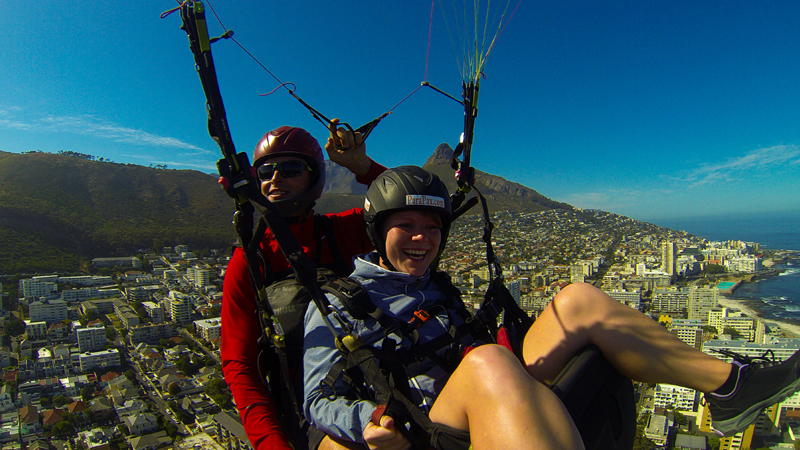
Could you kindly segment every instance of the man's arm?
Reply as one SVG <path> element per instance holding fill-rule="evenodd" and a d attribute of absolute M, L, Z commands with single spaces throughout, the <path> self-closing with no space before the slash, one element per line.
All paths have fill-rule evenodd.
<path fill-rule="evenodd" d="M 247 436 L 256 450 L 276 449 L 283 450 L 292 450 L 287 438 L 281 429 L 273 401 L 259 374 L 257 363 L 260 348 L 256 340 L 261 336 L 261 328 L 257 319 L 255 298 L 242 249 L 237 248 L 228 266 L 224 280 L 221 316 L 222 338 L 221 352 L 223 373 L 232 393 L 244 425 Z"/>
<path fill-rule="evenodd" d="M 330 160 L 349 170 L 356 175 L 356 180 L 362 184 L 368 185 L 381 173 L 387 169 L 383 166 L 376 163 L 366 155 L 366 147 L 360 132 L 353 132 L 343 127 L 337 128 L 340 119 L 333 119 L 330 124 L 330 130 L 331 134 L 326 143 L 325 148 Z"/>

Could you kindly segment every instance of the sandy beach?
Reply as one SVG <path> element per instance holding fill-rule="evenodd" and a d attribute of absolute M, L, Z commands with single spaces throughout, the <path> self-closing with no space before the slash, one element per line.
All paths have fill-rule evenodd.
<path fill-rule="evenodd" d="M 720 296 L 717 301 L 721 306 L 725 307 L 738 309 L 744 311 L 749 317 L 758 318 L 767 322 L 775 323 L 779 325 L 783 331 L 793 335 L 795 337 L 800 337 L 800 325 L 799 325 L 777 320 L 766 320 L 759 316 L 757 312 L 747 306 L 742 302 L 735 299 L 731 299 Z"/>

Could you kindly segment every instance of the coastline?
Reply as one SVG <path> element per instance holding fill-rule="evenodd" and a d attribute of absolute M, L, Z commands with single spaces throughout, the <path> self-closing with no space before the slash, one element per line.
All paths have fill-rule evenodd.
<path fill-rule="evenodd" d="M 779 325 L 782 331 L 796 338 L 800 338 L 800 325 L 784 321 L 770 319 L 770 320 L 765 319 L 758 314 L 755 310 L 745 305 L 743 301 L 737 299 L 733 299 L 722 296 L 717 299 L 717 301 L 721 306 L 740 310 L 750 317 L 758 319 L 768 323 L 775 323 Z"/>

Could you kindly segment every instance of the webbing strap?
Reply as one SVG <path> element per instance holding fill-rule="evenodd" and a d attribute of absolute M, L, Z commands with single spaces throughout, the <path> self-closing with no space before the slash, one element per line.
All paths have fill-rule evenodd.
<path fill-rule="evenodd" d="M 347 356 L 348 361 L 347 365 L 351 367 L 358 366 L 363 374 L 364 382 L 373 389 L 375 396 L 375 402 L 379 405 L 386 405 L 388 413 L 394 420 L 401 424 L 397 428 L 400 432 L 404 433 L 412 444 L 412 448 L 426 450 L 430 449 L 430 438 L 434 425 L 430 418 L 410 400 L 398 390 L 390 386 L 386 376 L 380 370 L 374 359 L 371 351 L 362 346 L 349 352 Z M 410 432 L 406 431 L 404 424 L 410 426 Z"/>

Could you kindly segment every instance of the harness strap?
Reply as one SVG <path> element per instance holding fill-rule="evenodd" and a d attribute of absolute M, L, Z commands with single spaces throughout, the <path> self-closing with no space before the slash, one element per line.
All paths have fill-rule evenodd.
<path fill-rule="evenodd" d="M 348 366 L 353 367 L 358 366 L 363 374 L 365 383 L 372 388 L 375 394 L 375 402 L 379 405 L 385 405 L 389 415 L 401 424 L 397 428 L 400 432 L 404 433 L 415 449 L 426 450 L 430 448 L 430 437 L 434 429 L 434 424 L 426 414 L 396 388 L 391 387 L 386 377 L 375 362 L 371 351 L 363 345 L 347 353 Z M 409 431 L 406 431 L 405 425 L 409 426 Z"/>

